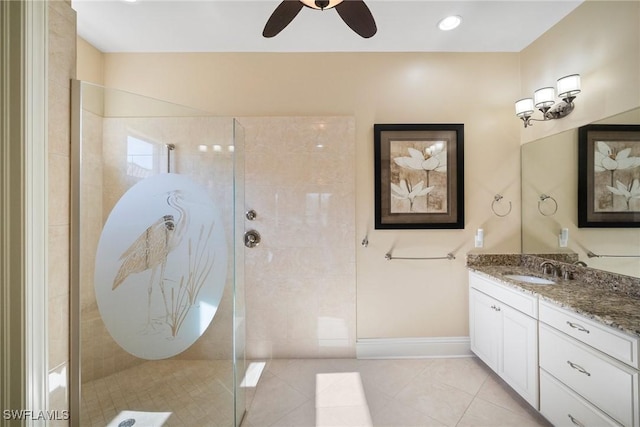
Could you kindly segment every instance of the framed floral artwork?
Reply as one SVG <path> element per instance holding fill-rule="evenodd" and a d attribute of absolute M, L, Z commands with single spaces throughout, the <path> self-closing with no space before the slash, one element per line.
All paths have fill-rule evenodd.
<path fill-rule="evenodd" d="M 578 128 L 578 227 L 640 227 L 640 125 L 589 125 Z"/>
<path fill-rule="evenodd" d="M 464 229 L 464 124 L 374 124 L 375 177 L 375 229 Z"/>

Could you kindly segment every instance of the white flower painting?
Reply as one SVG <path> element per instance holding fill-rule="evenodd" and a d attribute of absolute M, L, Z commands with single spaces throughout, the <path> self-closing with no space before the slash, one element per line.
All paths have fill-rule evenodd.
<path fill-rule="evenodd" d="M 395 198 L 401 200 L 408 200 L 410 205 L 409 211 L 413 211 L 413 205 L 415 201 L 416 197 L 425 196 L 432 191 L 434 187 L 429 187 L 423 188 L 424 183 L 421 181 L 417 184 L 415 186 L 411 186 L 406 180 L 402 179 L 399 186 L 391 182 L 391 195 Z"/>
<path fill-rule="evenodd" d="M 448 208 L 447 199 L 447 142 L 442 140 L 422 141 L 414 141 L 392 140 L 390 144 L 390 157 L 392 161 L 390 165 L 390 182 L 392 199 L 391 204 L 391 213 L 446 213 Z"/>
<path fill-rule="evenodd" d="M 595 141 L 594 148 L 594 212 L 617 212 L 640 211 L 640 141 Z"/>
<path fill-rule="evenodd" d="M 607 186 L 608 190 L 615 195 L 622 196 L 622 201 L 626 202 L 626 210 L 630 210 L 630 202 L 635 199 L 640 199 L 640 180 L 634 179 L 632 184 L 626 185 L 619 181 L 616 181 L 616 187 Z"/>

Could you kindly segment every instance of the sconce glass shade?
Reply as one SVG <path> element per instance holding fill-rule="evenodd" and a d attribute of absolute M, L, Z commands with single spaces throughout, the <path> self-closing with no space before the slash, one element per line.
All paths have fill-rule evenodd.
<path fill-rule="evenodd" d="M 535 107 L 540 109 L 541 108 L 545 108 L 549 107 L 555 103 L 555 91 L 553 87 L 546 87 L 539 89 L 534 92 L 534 99 Z"/>
<path fill-rule="evenodd" d="M 557 84 L 558 96 L 563 99 L 574 97 L 581 92 L 581 82 L 579 74 L 572 74 L 558 79 Z"/>
<path fill-rule="evenodd" d="M 343 1 L 344 0 L 335 0 L 321 1 L 317 4 L 315 0 L 300 0 L 303 4 L 311 8 L 321 10 L 333 8 Z M 325 6 L 322 4 L 324 3 L 328 4 Z"/>
<path fill-rule="evenodd" d="M 534 111 L 534 103 L 532 98 L 527 98 L 517 101 L 515 104 L 516 115 L 519 117 L 531 116 Z"/>

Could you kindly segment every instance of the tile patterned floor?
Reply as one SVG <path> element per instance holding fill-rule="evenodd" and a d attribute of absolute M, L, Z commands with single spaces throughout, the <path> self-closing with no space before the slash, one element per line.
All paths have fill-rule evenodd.
<path fill-rule="evenodd" d="M 351 359 L 281 359 L 268 361 L 257 386 L 244 388 L 248 409 L 241 427 L 361 427 L 498 426 L 504 427 L 549 426 L 547 422 L 481 362 L 474 358 L 448 359 L 359 360 Z M 171 412 L 165 426 L 231 427 L 233 423 L 232 374 L 230 361 L 201 361 L 168 360 L 148 362 L 104 378 L 83 384 L 81 426 L 117 426 L 125 411 Z"/>
<path fill-rule="evenodd" d="M 147 414 L 139 414 L 135 427 L 156 427 L 160 425 L 166 426 L 233 427 L 233 378 L 231 360 L 204 361 L 198 360 L 162 360 L 147 362 L 103 378 L 82 384 L 81 427 L 90 426 L 101 427 L 118 425 L 122 417 L 129 418 L 123 411 L 155 412 L 171 412 L 168 420 L 164 424 L 146 423 L 141 418 Z"/>
<path fill-rule="evenodd" d="M 342 359 L 294 359 L 269 361 L 256 388 L 247 390 L 248 411 L 241 427 L 344 427 L 367 426 L 381 427 L 472 426 L 500 426 L 505 427 L 550 426 L 544 419 L 481 362 L 475 358 L 445 359 L 362 360 Z M 324 373 L 359 373 L 368 412 L 363 415 L 361 403 L 353 404 L 353 396 L 336 386 L 323 389 L 316 384 Z M 351 376 L 345 376 L 343 382 L 353 383 Z"/>

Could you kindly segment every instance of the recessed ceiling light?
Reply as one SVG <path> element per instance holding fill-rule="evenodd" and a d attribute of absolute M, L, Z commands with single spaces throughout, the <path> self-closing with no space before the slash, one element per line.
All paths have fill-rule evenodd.
<path fill-rule="evenodd" d="M 454 16 L 450 16 L 446 17 L 439 21 L 438 26 L 440 30 L 447 31 L 452 30 L 456 28 L 460 25 L 461 21 L 461 17 L 456 15 L 452 15 Z"/>

